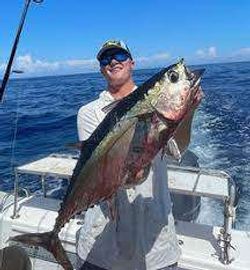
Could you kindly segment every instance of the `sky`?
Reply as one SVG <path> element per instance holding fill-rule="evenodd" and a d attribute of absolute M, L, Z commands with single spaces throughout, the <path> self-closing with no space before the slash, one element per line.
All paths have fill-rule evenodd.
<path fill-rule="evenodd" d="M 183 0 L 176 1 L 164 0 L 111 0 L 107 1 L 99 0 L 45 0 L 42 4 L 32 3 L 29 9 L 15 59 L 14 68 L 25 71 L 21 76 L 33 76 L 67 74 L 90 72 L 99 70 L 98 62 L 95 58 L 102 43 L 109 39 L 120 39 L 126 42 L 131 50 L 135 60 L 137 69 L 158 67 L 165 66 L 184 56 L 188 64 L 197 64 L 242 61 L 250 61 L 250 0 L 195 0 L 191 1 Z M 0 2 L 0 75 L 2 75 L 8 60 L 25 0 L 11 0 Z"/>

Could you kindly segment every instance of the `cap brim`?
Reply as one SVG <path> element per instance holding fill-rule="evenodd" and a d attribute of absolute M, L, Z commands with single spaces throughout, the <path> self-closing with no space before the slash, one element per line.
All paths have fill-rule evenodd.
<path fill-rule="evenodd" d="M 103 48 L 98 52 L 97 56 L 97 60 L 100 61 L 102 55 L 106 52 L 112 49 L 122 50 L 123 51 L 129 54 L 130 57 L 132 58 L 132 57 L 129 51 L 121 47 L 113 45 L 109 46 L 105 48 Z"/>

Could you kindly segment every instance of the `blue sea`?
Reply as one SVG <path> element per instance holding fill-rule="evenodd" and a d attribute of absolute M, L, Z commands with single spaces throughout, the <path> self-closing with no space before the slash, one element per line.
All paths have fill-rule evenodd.
<path fill-rule="evenodd" d="M 16 166 L 44 157 L 52 153 L 64 153 L 69 150 L 64 145 L 77 141 L 76 116 L 78 109 L 84 104 L 96 98 L 105 87 L 105 82 L 99 73 L 85 74 L 10 80 L 4 102 L 0 107 L 0 190 L 13 191 L 13 173 Z M 199 163 L 201 167 L 223 170 L 231 175 L 241 190 L 239 203 L 237 209 L 236 228 L 250 230 L 250 142 L 250 117 L 249 113 L 250 105 L 250 62 L 202 65 L 206 70 L 202 83 L 205 96 L 196 114 L 192 134 L 192 140 L 190 148 L 199 158 Z M 201 212 L 198 221 L 211 224 L 223 223 L 223 205 L 220 201 L 203 198 Z M 41 189 L 40 183 L 36 177 L 22 176 L 21 185 L 27 187 L 32 191 L 37 191 Z M 159 69 L 135 70 L 134 79 L 138 85 L 157 72 Z M 51 180 L 50 184 L 52 188 L 58 187 L 57 180 Z"/>

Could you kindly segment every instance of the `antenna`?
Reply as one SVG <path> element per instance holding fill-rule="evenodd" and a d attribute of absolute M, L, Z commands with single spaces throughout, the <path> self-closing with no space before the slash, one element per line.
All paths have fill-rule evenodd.
<path fill-rule="evenodd" d="M 3 79 L 2 84 L 0 88 L 0 102 L 2 102 L 5 89 L 10 75 L 13 62 L 17 48 L 22 30 L 26 17 L 29 6 L 32 1 L 38 4 L 42 3 L 44 1 L 42 0 L 26 0 L 25 3 L 25 5 L 22 14 L 18 29 L 13 45 L 9 59 L 5 72 Z"/>

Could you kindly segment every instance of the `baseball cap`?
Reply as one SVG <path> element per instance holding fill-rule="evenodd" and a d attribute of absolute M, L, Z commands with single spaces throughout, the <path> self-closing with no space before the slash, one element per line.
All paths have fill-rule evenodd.
<path fill-rule="evenodd" d="M 131 53 L 127 45 L 121 40 L 108 40 L 102 45 L 97 55 L 97 60 L 100 61 L 101 56 L 107 51 L 111 49 L 120 49 L 128 53 L 129 57 L 132 59 Z"/>

